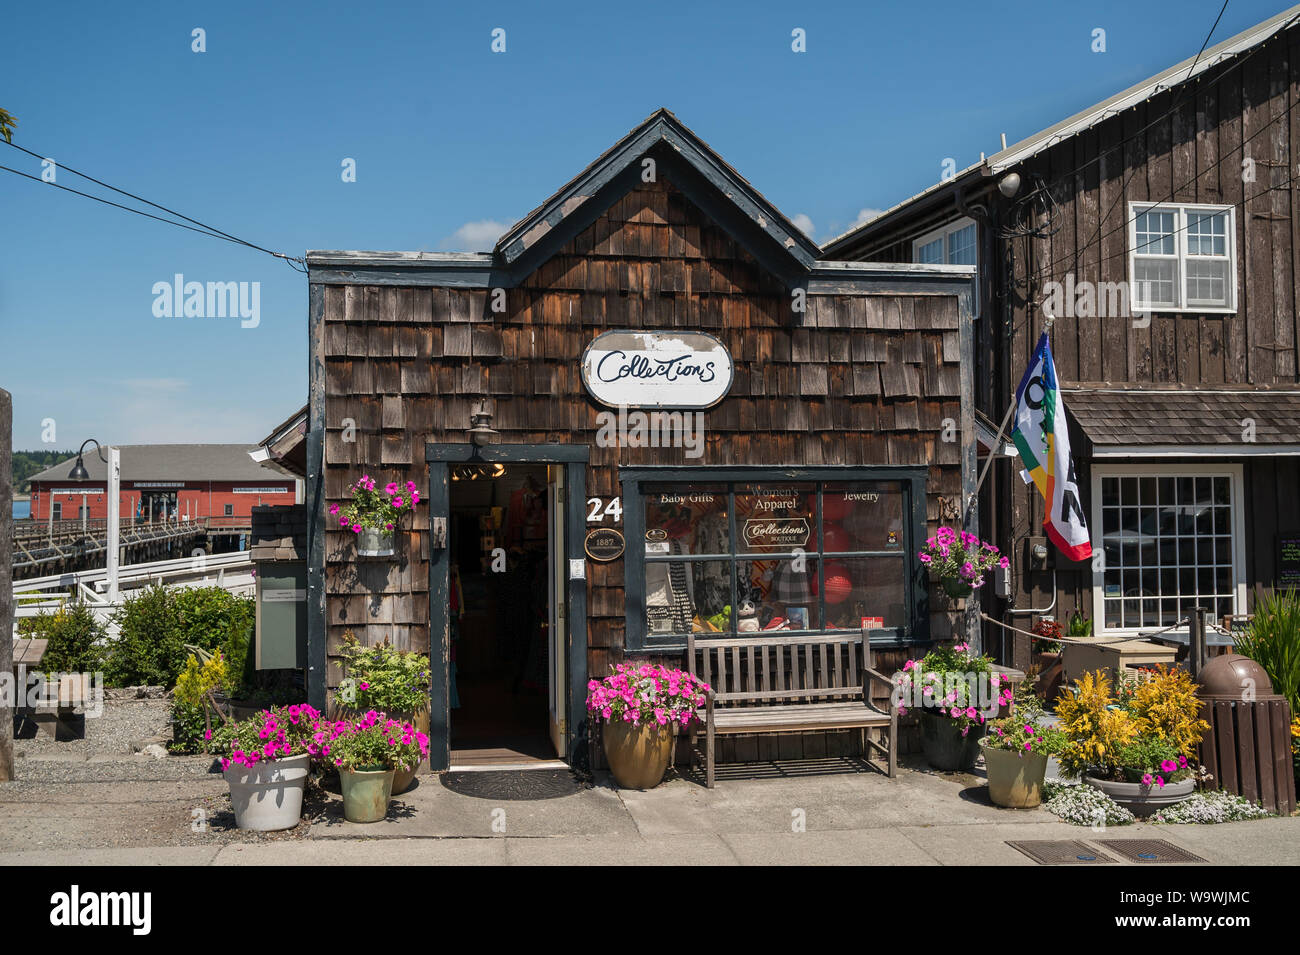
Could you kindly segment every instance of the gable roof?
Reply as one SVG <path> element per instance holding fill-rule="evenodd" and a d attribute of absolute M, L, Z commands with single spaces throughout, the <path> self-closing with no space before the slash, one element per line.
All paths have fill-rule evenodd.
<path fill-rule="evenodd" d="M 268 479 L 267 471 L 248 456 L 253 447 L 241 444 L 158 444 L 154 445 L 120 445 L 122 481 L 142 480 L 197 481 L 249 480 L 264 481 Z M 31 482 L 66 482 L 76 460 L 74 456 L 33 475 Z M 92 447 L 82 457 L 90 481 L 106 480 L 107 466 Z"/>
<path fill-rule="evenodd" d="M 820 248 L 762 195 L 753 186 L 669 110 L 660 107 L 561 188 L 513 226 L 498 241 L 495 250 L 509 266 L 522 259 L 546 235 L 583 209 L 590 199 L 630 170 L 640 173 L 640 160 L 658 147 L 671 151 L 724 195 L 765 234 L 806 271 L 820 256 Z"/>
<path fill-rule="evenodd" d="M 1253 49 L 1300 22 L 1300 5 L 1296 5 L 1220 43 L 1104 100 L 1074 114 L 962 170 L 949 179 L 937 183 L 891 207 L 880 215 L 828 241 L 821 246 L 823 254 L 835 252 L 854 240 L 865 237 L 901 212 L 942 191 L 959 187 L 975 177 L 996 176 L 1048 149 L 1164 92 L 1179 87 L 1224 62 Z"/>

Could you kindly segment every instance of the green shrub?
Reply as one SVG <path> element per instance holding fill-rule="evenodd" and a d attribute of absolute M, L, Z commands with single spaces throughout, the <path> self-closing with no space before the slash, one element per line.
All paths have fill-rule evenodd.
<path fill-rule="evenodd" d="M 95 617 L 90 608 L 82 602 L 70 603 L 56 613 L 39 615 L 29 619 L 29 626 L 22 628 L 24 635 L 47 639 L 48 643 L 41 668 L 48 672 L 64 672 L 93 673 L 101 668 L 105 649 L 101 642 L 105 635 L 105 628 Z"/>
<path fill-rule="evenodd" d="M 1234 650 L 1251 658 L 1261 665 L 1270 678 L 1274 692 L 1287 697 L 1293 714 L 1300 713 L 1300 594 L 1293 588 L 1280 593 L 1258 593 L 1253 619 L 1247 630 L 1236 635 Z"/>
<path fill-rule="evenodd" d="M 219 653 L 224 657 L 227 673 L 222 687 L 232 694 L 251 681 L 253 674 L 251 649 L 255 625 L 255 606 L 252 598 L 235 595 L 219 587 L 181 589 L 174 592 L 174 605 L 182 643 L 200 647 L 211 653 Z"/>
<path fill-rule="evenodd" d="M 174 592 L 161 585 L 153 585 L 126 599 L 113 617 L 120 628 L 119 638 L 112 646 L 105 669 L 105 679 L 108 686 L 160 685 L 171 688 L 184 665 L 187 656 L 177 619 Z"/>
<path fill-rule="evenodd" d="M 113 646 L 105 670 L 108 686 L 149 684 L 173 688 L 190 654 L 187 644 L 215 653 L 220 652 L 227 662 L 226 691 L 235 692 L 247 678 L 255 616 L 253 599 L 232 594 L 219 587 L 195 588 L 170 588 L 155 584 L 126 600 L 115 616 L 121 636 Z"/>

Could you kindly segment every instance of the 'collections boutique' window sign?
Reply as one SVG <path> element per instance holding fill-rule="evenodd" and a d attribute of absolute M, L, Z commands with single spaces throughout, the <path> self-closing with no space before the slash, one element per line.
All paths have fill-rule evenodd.
<path fill-rule="evenodd" d="M 729 352 L 717 338 L 703 332 L 674 330 L 661 332 L 643 331 L 612 331 L 601 334 L 590 343 L 583 355 L 582 376 L 585 387 L 596 400 L 608 406 L 668 409 L 701 409 L 713 406 L 725 397 L 733 381 L 733 364 Z"/>

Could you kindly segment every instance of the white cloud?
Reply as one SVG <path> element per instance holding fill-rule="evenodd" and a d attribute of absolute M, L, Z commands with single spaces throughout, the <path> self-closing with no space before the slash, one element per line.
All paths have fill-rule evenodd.
<path fill-rule="evenodd" d="M 791 222 L 807 236 L 812 237 L 815 228 L 810 216 L 800 213 L 791 218 Z"/>
<path fill-rule="evenodd" d="M 871 208 L 862 208 L 859 212 L 853 224 L 853 228 L 864 224 L 881 215 L 886 210 Z"/>
<path fill-rule="evenodd" d="M 440 241 L 439 247 L 444 250 L 480 252 L 489 251 L 494 247 L 498 239 L 510 228 L 510 224 L 488 219 L 464 223 L 451 235 Z"/>

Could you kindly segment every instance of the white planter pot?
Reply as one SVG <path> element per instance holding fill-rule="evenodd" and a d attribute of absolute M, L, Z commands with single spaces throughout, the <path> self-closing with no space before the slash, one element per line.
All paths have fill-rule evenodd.
<path fill-rule="evenodd" d="M 365 527 L 358 533 L 357 548 L 358 557 L 392 557 L 395 553 L 394 532 Z"/>
<path fill-rule="evenodd" d="M 303 797 L 311 758 L 304 754 L 267 762 L 260 762 L 251 767 L 232 765 L 222 773 L 228 784 L 237 827 L 243 829 L 266 831 L 289 829 L 297 825 L 301 817 Z"/>

